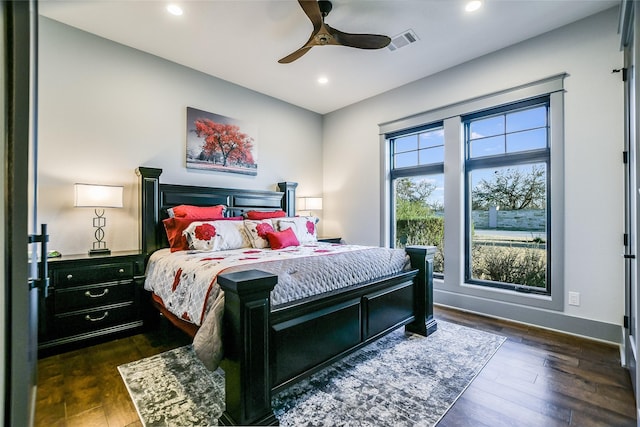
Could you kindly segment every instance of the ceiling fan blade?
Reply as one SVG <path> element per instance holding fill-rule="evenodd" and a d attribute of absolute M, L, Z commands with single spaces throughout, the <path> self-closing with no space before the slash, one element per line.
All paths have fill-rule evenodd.
<path fill-rule="evenodd" d="M 305 54 L 311 49 L 312 45 L 306 45 L 277 61 L 280 63 L 283 64 L 291 63 Z"/>
<path fill-rule="evenodd" d="M 339 44 L 345 46 L 363 49 L 378 49 L 386 47 L 391 41 L 390 37 L 384 35 L 366 34 L 359 34 L 345 33 L 330 27 L 326 24 L 324 25 L 330 28 L 330 32 Z"/>
<path fill-rule="evenodd" d="M 297 0 L 305 13 L 312 23 L 314 28 L 313 33 L 317 32 L 321 27 L 323 22 L 323 18 L 317 0 Z"/>
<path fill-rule="evenodd" d="M 290 54 L 277 61 L 282 64 L 290 63 L 301 57 L 311 49 L 311 47 L 318 45 L 316 38 L 316 32 L 313 32 L 307 41 L 302 47 Z"/>

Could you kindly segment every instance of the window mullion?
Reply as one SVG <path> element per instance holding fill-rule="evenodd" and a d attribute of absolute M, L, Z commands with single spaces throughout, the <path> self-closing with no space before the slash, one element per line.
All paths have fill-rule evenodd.
<path fill-rule="evenodd" d="M 467 159 L 466 166 L 468 170 L 479 168 L 483 168 L 496 167 L 510 165 L 518 165 L 530 163 L 547 161 L 549 158 L 550 149 L 545 149 L 536 151 L 508 154 L 501 156 L 477 158 L 475 159 Z"/>

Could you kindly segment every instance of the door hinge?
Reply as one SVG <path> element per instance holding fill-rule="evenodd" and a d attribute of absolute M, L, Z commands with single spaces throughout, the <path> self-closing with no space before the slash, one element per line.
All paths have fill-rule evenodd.
<path fill-rule="evenodd" d="M 628 158 L 628 151 L 623 151 L 623 163 L 626 164 L 627 164 L 629 159 Z"/>
<path fill-rule="evenodd" d="M 614 69 L 613 68 L 612 73 L 619 73 L 621 72 L 622 81 L 625 82 L 627 81 L 627 68 L 625 67 L 618 69 Z"/>
<path fill-rule="evenodd" d="M 635 259 L 636 257 L 635 255 L 631 254 L 625 254 L 622 256 L 626 259 Z"/>
<path fill-rule="evenodd" d="M 624 326 L 625 329 L 629 329 L 629 316 L 627 316 L 625 315 L 623 320 Z"/>

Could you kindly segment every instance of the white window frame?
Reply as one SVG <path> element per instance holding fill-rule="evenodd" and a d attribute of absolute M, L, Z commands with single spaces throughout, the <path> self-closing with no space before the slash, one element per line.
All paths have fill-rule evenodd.
<path fill-rule="evenodd" d="M 397 120 L 380 124 L 381 170 L 381 241 L 384 246 L 390 246 L 391 209 L 390 178 L 390 147 L 386 135 L 417 127 L 428 123 L 443 122 L 445 138 L 445 194 L 444 209 L 445 213 L 444 254 L 445 263 L 444 279 L 434 279 L 434 288 L 439 291 L 463 294 L 478 298 L 479 304 L 484 300 L 493 300 L 562 311 L 564 306 L 564 79 L 567 75 L 563 73 L 534 82 L 446 106 Z M 548 172 L 550 176 L 550 220 L 552 225 L 550 250 L 553 255 L 549 266 L 550 272 L 551 295 L 528 294 L 510 290 L 465 283 L 465 232 L 464 131 L 461 117 L 472 113 L 537 97 L 549 94 L 550 100 L 549 135 L 550 163 Z"/>

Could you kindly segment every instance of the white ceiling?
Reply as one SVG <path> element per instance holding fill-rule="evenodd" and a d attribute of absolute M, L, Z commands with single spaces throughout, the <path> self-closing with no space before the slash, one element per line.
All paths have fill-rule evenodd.
<path fill-rule="evenodd" d="M 185 10 L 181 17 L 169 15 L 164 7 L 171 1 L 151 0 L 46 0 L 39 3 L 39 13 L 47 17 L 271 96 L 318 113 L 324 114 L 570 23 L 619 4 L 619 0 L 484 0 L 483 8 L 473 13 L 464 12 L 465 0 L 333 0 L 333 9 L 325 22 L 343 32 L 384 34 L 392 37 L 412 28 L 420 40 L 399 50 L 364 50 L 338 46 L 314 47 L 304 56 L 290 64 L 278 64 L 278 60 L 302 46 L 311 34 L 312 26 L 296 0 L 173 0 Z M 316 80 L 321 74 L 329 79 L 329 83 L 321 87 Z"/>

